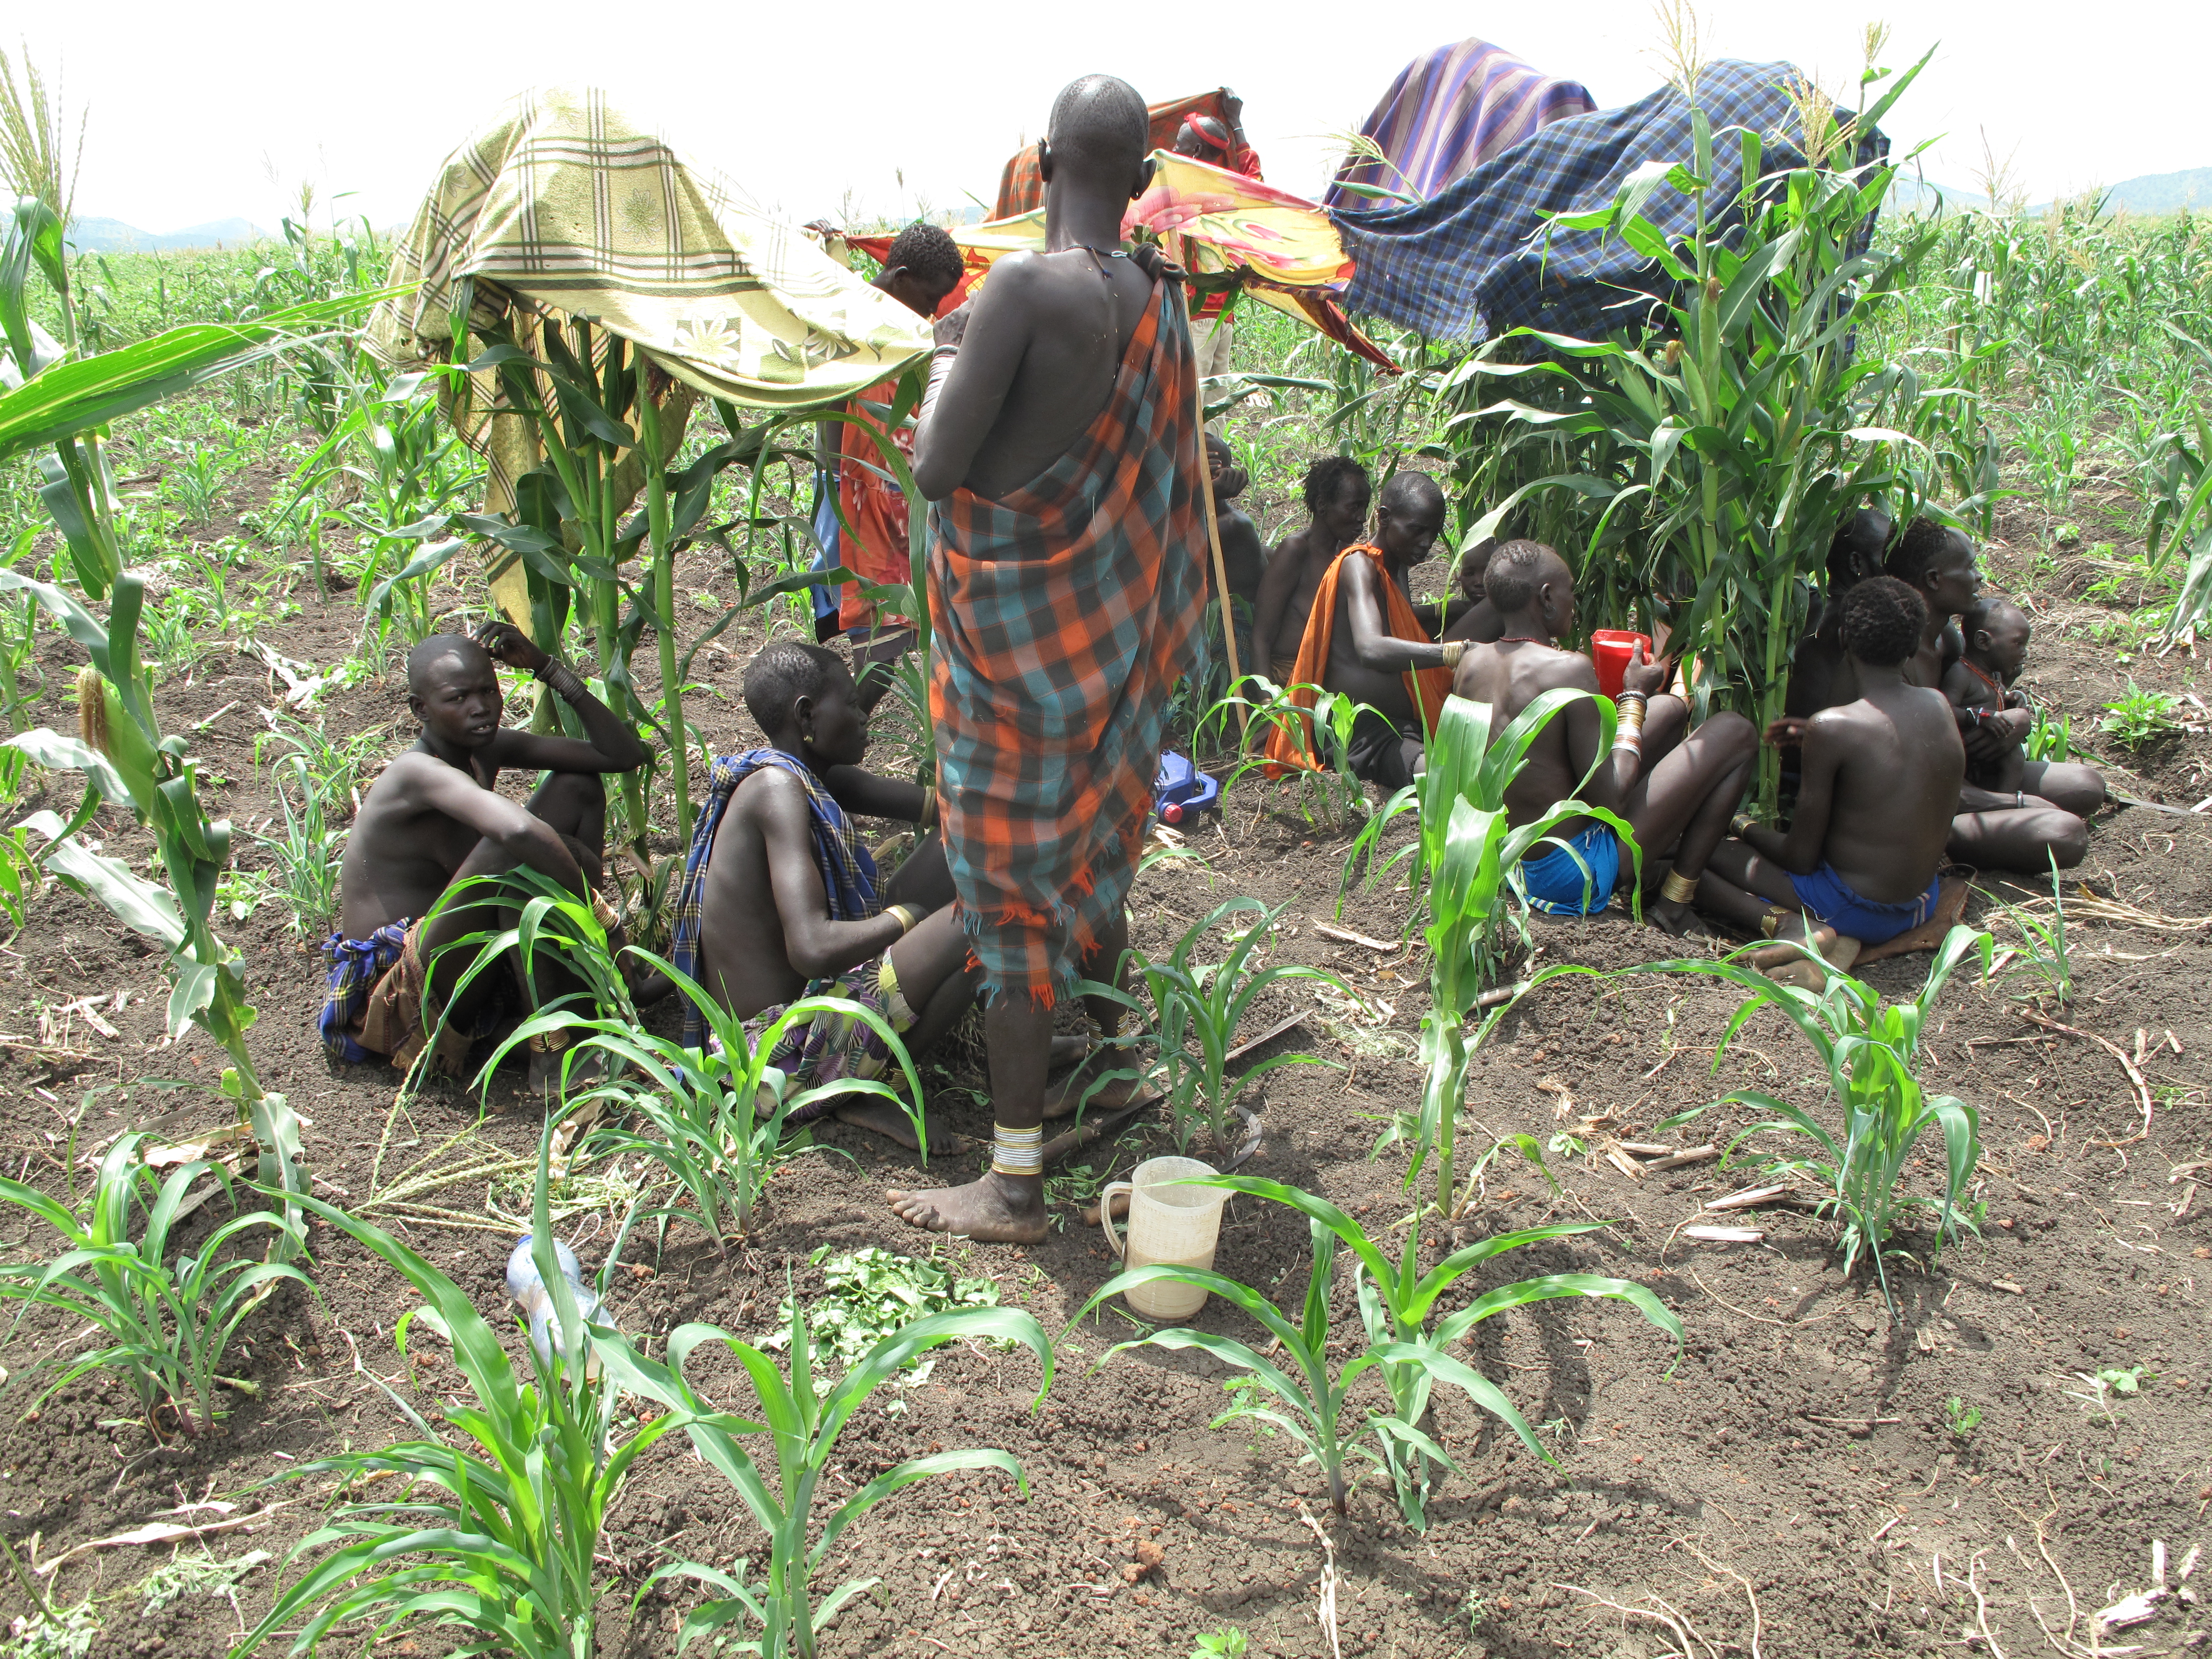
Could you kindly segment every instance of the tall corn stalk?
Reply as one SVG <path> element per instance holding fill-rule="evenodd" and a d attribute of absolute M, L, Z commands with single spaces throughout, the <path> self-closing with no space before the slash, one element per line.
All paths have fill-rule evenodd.
<path fill-rule="evenodd" d="M 1410 1187 L 1429 1156 L 1435 1155 L 1437 1207 L 1446 1219 L 1455 1214 L 1455 1130 L 1474 1050 L 1464 1025 L 1501 960 L 1513 868 L 1563 821 L 1588 815 L 1609 825 L 1633 854 L 1639 873 L 1642 856 L 1629 825 L 1615 815 L 1570 798 L 1516 828 L 1509 823 L 1504 797 L 1538 735 L 1556 714 L 1587 692 L 1556 689 L 1541 694 L 1491 742 L 1492 707 L 1455 696 L 1447 699 L 1429 748 L 1427 771 L 1419 781 L 1420 847 L 1431 921 L 1424 933 L 1431 955 L 1430 1009 L 1423 1015 L 1419 1046 L 1424 1078 L 1417 1149 L 1405 1179 Z M 1610 700 L 1594 698 L 1601 723 L 1596 757 L 1579 788 L 1610 756 L 1616 714 Z M 1485 1033 L 1506 1010 L 1500 1007 L 1484 1025 Z"/>
<path fill-rule="evenodd" d="M 1742 129 L 1717 136 L 1692 97 L 1691 155 L 1673 166 L 1647 165 L 1601 210 L 1559 218 L 1561 228 L 1617 234 L 1658 268 L 1668 286 L 1641 336 L 1600 342 L 1516 330 L 1544 358 L 1515 363 L 1502 351 L 1466 364 L 1459 384 L 1515 376 L 1534 389 L 1463 415 L 1468 436 L 1497 434 L 1502 451 L 1533 446 L 1544 458 L 1469 529 L 1469 540 L 1496 533 L 1524 501 L 1550 495 L 1566 505 L 1587 550 L 1583 569 L 1613 604 L 1639 593 L 1672 631 L 1669 647 L 1696 661 L 1699 701 L 1736 707 L 1762 726 L 1782 711 L 1790 659 L 1836 526 L 1869 494 L 1912 510 L 1937 484 L 1987 478 L 1976 402 L 1958 387 L 1924 387 L 1914 369 L 1860 349 L 1861 329 L 1914 279 L 1938 235 L 1916 222 L 1890 244 L 1871 243 L 1871 224 L 1898 167 L 1871 156 L 1873 128 L 1928 61 L 1923 58 L 1857 116 L 1838 124 L 1832 104 L 1812 91 L 1802 96 L 1806 155 L 1782 173 L 1765 173 L 1761 137 Z M 1640 210 L 1662 183 L 1690 199 L 1695 224 L 1686 243 L 1675 244 Z M 1716 137 L 1738 145 L 1741 184 L 1732 197 L 1717 188 Z M 1776 756 L 1762 756 L 1761 799 L 1772 801 Z M 1886 72 L 1869 67 L 1863 85 L 1869 93 Z"/>

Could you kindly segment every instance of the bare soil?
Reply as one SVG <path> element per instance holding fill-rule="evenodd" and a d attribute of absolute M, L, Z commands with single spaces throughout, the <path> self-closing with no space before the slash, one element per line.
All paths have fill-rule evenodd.
<path fill-rule="evenodd" d="M 2204 1106 L 2212 916 L 2212 817 L 2126 808 L 2100 817 L 2080 886 L 2164 921 L 2074 920 L 2077 990 L 2056 1018 L 2137 1054 L 2154 1100 L 2148 1126 L 2122 1064 L 2090 1041 L 2030 1024 L 2018 1000 L 1966 974 L 1943 995 L 1925 1045 L 1926 1079 L 1982 1114 L 1981 1237 L 1894 1269 L 1896 1319 L 1869 1276 L 1839 1277 L 1833 1223 L 1791 1207 L 1721 1218 L 1764 1229 L 1758 1244 L 1698 1243 L 1680 1230 L 1754 1172 L 1702 1163 L 1633 1182 L 1607 1163 L 1554 1155 L 1559 1192 L 1515 1157 L 1499 1160 L 1450 1237 L 1429 1222 L 1422 1251 L 1548 1219 L 1602 1219 L 1604 1229 L 1502 1257 L 1461 1283 L 1444 1307 L 1529 1273 L 1592 1270 L 1649 1285 L 1684 1322 L 1684 1352 L 1620 1304 L 1555 1302 L 1480 1325 L 1466 1356 L 1541 1425 L 1548 1465 L 1452 1395 L 1439 1397 L 1440 1437 L 1461 1463 L 1417 1535 L 1372 1479 L 1333 1517 L 1314 1468 L 1245 1423 L 1212 1431 L 1227 1370 L 1197 1354 L 1103 1353 L 1141 1328 L 1116 1308 L 1071 1332 L 1042 1407 L 1029 1357 L 948 1349 L 927 1382 L 872 1401 L 841 1442 L 836 1492 L 921 1451 L 994 1445 L 1021 1458 L 1030 1486 L 967 1474 L 908 1488 L 852 1528 L 818 1582 L 879 1578 L 830 1628 L 826 1652 L 866 1656 L 1185 1654 L 1198 1634 L 1236 1625 L 1258 1655 L 1328 1654 L 1317 1610 L 1329 1536 L 1342 1651 L 1393 1656 L 1652 1656 L 1681 1650 L 1762 1655 L 2088 1652 L 2093 1611 L 2149 1584 L 2154 1539 L 2174 1566 L 2207 1534 L 2212 1177 Z M 208 1497 L 286 1506 L 204 1541 L 220 1558 L 274 1550 L 235 1599 L 195 1595 L 143 1619 L 135 1586 L 168 1548 L 88 1550 L 58 1570 L 57 1599 L 101 1596 L 98 1654 L 221 1655 L 268 1607 L 287 1553 L 333 1501 L 327 1480 L 259 1486 L 316 1455 L 404 1432 L 379 1378 L 433 1413 L 461 1382 L 449 1364 L 402 1362 L 391 1334 L 410 1295 L 345 1237 L 316 1228 L 320 1303 L 289 1290 L 252 1317 L 230 1369 L 260 1384 L 204 1442 L 156 1441 L 122 1388 L 93 1376 L 27 1419 L 33 1363 L 78 1334 L 33 1314 L 0 1351 L 16 1379 L 0 1425 L 0 1534 L 45 1560 Z M 1189 839 L 1206 861 L 1162 864 L 1138 884 L 1137 939 L 1157 950 L 1233 894 L 1289 903 L 1273 957 L 1329 965 L 1378 1011 L 1364 1018 L 1291 987 L 1255 1013 L 1253 1029 L 1301 1009 L 1306 1024 L 1280 1041 L 1334 1063 L 1275 1072 L 1258 1091 L 1267 1136 L 1250 1171 L 1326 1194 L 1397 1245 L 1408 1210 L 1403 1147 L 1373 1152 L 1382 1120 L 1419 1100 L 1413 1047 L 1426 992 L 1422 951 L 1379 952 L 1325 936 L 1349 831 L 1246 783 Z M 1687 948 L 1617 915 L 1536 931 L 1540 955 L 1621 971 L 1546 986 L 1477 1058 L 1470 1146 L 1517 1131 L 1544 1139 L 1603 1113 L 1625 1136 L 1741 1086 L 1818 1103 L 1809 1053 L 1771 1011 L 1753 1017 L 1716 1073 L 1712 1055 L 1736 999 L 1706 979 L 1629 970 Z M 160 960 L 94 905 L 54 888 L 0 957 L 4 1172 L 61 1193 L 75 1117 L 78 1182 L 93 1144 L 183 1108 L 212 1123 L 220 1054 L 200 1034 L 164 1041 Z M 641 1340 L 694 1320 L 763 1338 L 787 1289 L 819 1286 L 818 1248 L 938 1251 L 1056 1330 L 1114 1268 L 1073 1196 L 1035 1249 L 927 1241 L 889 1216 L 881 1193 L 924 1176 L 909 1156 L 835 1124 L 823 1138 L 852 1157 L 797 1158 L 777 1175 L 757 1232 L 726 1263 L 691 1229 L 620 1277 L 613 1316 Z M 517 1152 L 534 1147 L 538 1119 L 503 1078 L 483 1115 L 459 1092 L 435 1089 L 396 1108 L 393 1072 L 332 1068 L 313 1034 L 323 966 L 271 902 L 230 929 L 257 995 L 257 1060 L 302 1114 L 319 1192 L 360 1205 L 465 1128 Z M 629 1603 L 646 1573 L 671 1559 L 760 1558 L 764 1543 L 731 1491 L 673 1437 L 639 1466 L 606 1539 L 606 1651 L 669 1653 L 684 1597 Z M 2080 629 L 2100 617 L 2062 555 L 2039 600 L 2031 688 L 2094 744 L 2096 714 L 2126 683 L 2187 692 L 2197 665 L 2186 653 L 2126 663 Z M 271 810 L 249 750 L 273 691 L 258 661 L 223 652 L 165 689 L 161 716 L 228 778 L 210 793 L 244 826 Z M 476 1184 L 436 1197 L 469 1225 L 385 1218 L 506 1324 L 500 1273 L 513 1237 L 491 1213 L 520 1200 Z M 1306 1225 L 1281 1206 L 1237 1199 L 1227 1212 L 1218 1265 L 1290 1304 L 1304 1285 Z M 2117 787 L 2187 806 L 2208 793 L 2203 738 L 2186 732 L 2113 760 Z M 357 599 L 319 600 L 302 577 L 300 616 L 262 635 L 286 656 L 330 665 L 352 649 Z M 719 750 L 750 741 L 735 684 L 757 629 L 699 664 L 714 690 L 695 705 Z M 412 738 L 395 671 L 329 708 L 330 729 Z M 1340 925 L 1386 941 L 1402 936 L 1407 894 L 1354 894 Z M 2174 1653 L 2202 1621 L 2185 1607 L 2106 1643 Z M 72 647 L 49 646 L 42 718 L 67 729 Z M 988 1134 L 988 1101 L 940 1080 L 933 1102 L 970 1133 Z M 2091 1410 L 2082 1373 L 2141 1366 L 2140 1390 Z M 112 810 L 95 831 L 110 852 L 143 860 L 145 839 Z M 1993 574 L 2026 580 L 2028 530 L 2008 524 Z M 1927 957 L 1868 971 L 1890 997 L 1916 994 Z M 65 1004 L 123 993 L 108 1038 Z M 1723 1141 L 1754 1115 L 1729 1108 L 1684 1133 Z M 1115 1149 L 1117 1172 L 1167 1142 L 1153 1124 Z M 1248 1340 L 1255 1330 L 1217 1303 L 1196 1322 Z M 450 1638 L 424 1631 L 392 1643 L 398 1655 L 445 1651 Z M 727 576 L 700 554 L 686 561 L 684 592 Z M 607 1248 L 603 1222 L 575 1229 L 588 1269 Z M 9 1220 L 11 1256 L 43 1249 L 41 1230 Z M 975 1155 L 940 1152 L 927 1178 L 965 1177 Z M 1338 1288 L 1340 1332 L 1357 1331 L 1348 1281 Z M 1936 1191 L 1933 1143 L 1911 1179 Z M 1969 916 L 1998 917 L 1984 879 Z M 74 799 L 70 780 L 21 809 Z"/>

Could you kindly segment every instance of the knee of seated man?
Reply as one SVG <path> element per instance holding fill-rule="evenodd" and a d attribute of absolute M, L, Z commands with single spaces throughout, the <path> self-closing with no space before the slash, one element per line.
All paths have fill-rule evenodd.
<path fill-rule="evenodd" d="M 1759 746 L 1759 731 L 1747 717 L 1734 711 L 1721 711 L 1710 715 L 1697 729 L 1697 735 L 1709 745 L 1718 748 L 1736 757 L 1755 754 Z"/>
<path fill-rule="evenodd" d="M 2077 816 L 2055 808 L 2038 815 L 2037 829 L 2043 832 L 2051 857 L 2060 869 L 2070 869 L 2081 864 L 2087 854 L 2088 837 L 2087 824 Z"/>

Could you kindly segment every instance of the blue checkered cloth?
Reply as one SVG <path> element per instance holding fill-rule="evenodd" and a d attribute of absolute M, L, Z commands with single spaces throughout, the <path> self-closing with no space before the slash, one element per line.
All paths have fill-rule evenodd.
<path fill-rule="evenodd" d="M 1481 340 L 1520 326 L 1596 339 L 1640 322 L 1644 296 L 1663 297 L 1669 284 L 1657 264 L 1601 230 L 1549 230 L 1547 216 L 1599 210 L 1609 205 L 1630 175 L 1647 162 L 1689 165 L 1693 159 L 1690 103 L 1671 83 L 1625 108 L 1589 112 L 1548 124 L 1425 203 L 1380 211 L 1331 213 L 1357 271 L 1343 301 L 1349 310 L 1373 314 L 1437 338 Z M 1761 173 L 1767 177 L 1805 166 L 1801 122 L 1789 92 L 1797 73 L 1789 64 L 1723 61 L 1705 68 L 1698 97 L 1714 134 L 1712 204 L 1729 204 L 1721 228 L 1741 222 L 1741 147 L 1730 129 L 1746 129 L 1762 138 Z M 1662 181 L 1644 203 L 1641 215 L 1677 243 L 1692 234 L 1694 206 L 1687 196 Z M 1862 166 L 1887 155 L 1888 142 L 1877 131 L 1862 137 L 1856 161 Z"/>
<path fill-rule="evenodd" d="M 722 817 L 738 784 L 763 767 L 778 769 L 796 778 L 806 791 L 809 802 L 813 854 L 823 886 L 831 921 L 860 921 L 881 913 L 876 866 L 857 829 L 806 763 L 795 755 L 771 748 L 761 748 L 714 760 L 707 798 L 701 803 L 674 908 L 671 958 L 677 969 L 696 980 L 700 973 L 700 939 L 703 924 L 703 888 L 706 869 Z M 686 1000 L 684 1041 L 686 1047 L 699 1048 L 707 1036 L 705 1015 Z"/>

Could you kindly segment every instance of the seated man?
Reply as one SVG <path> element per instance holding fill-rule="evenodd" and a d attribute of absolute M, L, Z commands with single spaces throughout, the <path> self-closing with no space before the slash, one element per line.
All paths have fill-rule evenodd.
<path fill-rule="evenodd" d="M 1755 824 L 1717 848 L 1696 890 L 1698 905 L 1746 932 L 1807 942 L 1825 954 L 1838 937 L 1869 945 L 1883 943 L 1932 919 L 1939 896 L 1938 877 L 1966 759 L 1950 708 L 1939 692 L 1911 684 L 1907 672 L 1924 638 L 1927 607 L 1912 587 L 1891 577 L 1875 577 L 1853 585 L 1837 603 L 1842 638 L 1860 696 L 1813 716 L 1803 729 L 1801 781 L 1795 816 L 1788 834 Z"/>
<path fill-rule="evenodd" d="M 941 1036 L 973 1001 L 976 988 L 941 846 L 932 835 L 879 893 L 876 866 L 848 811 L 930 825 L 936 804 L 921 787 L 861 771 L 868 726 L 852 675 L 833 651 L 785 640 L 765 646 L 745 668 L 745 705 L 772 746 L 715 760 L 708 798 L 702 803 L 678 898 L 672 960 L 732 1012 L 761 1030 L 800 997 L 831 994 L 875 1010 L 915 1053 Z M 770 1059 L 794 1091 L 846 1079 L 878 1080 L 893 1066 L 888 1044 L 860 1019 L 821 1016 L 787 1032 Z M 830 1114 L 912 1147 L 918 1144 L 907 1114 L 881 1096 L 861 1095 L 847 1101 L 827 1096 L 793 1112 L 794 1125 Z M 684 1042 L 703 1042 L 707 1024 L 696 1007 L 687 1007 Z"/>
<path fill-rule="evenodd" d="M 341 870 L 341 932 L 326 941 L 327 990 L 318 1027 L 331 1059 L 353 1065 L 382 1056 L 405 1068 L 430 1046 L 432 1071 L 452 1078 L 469 1075 L 471 1047 L 529 1009 L 524 975 L 486 972 L 455 994 L 472 953 L 440 949 L 498 921 L 499 906 L 481 901 L 453 903 L 424 923 L 442 893 L 459 882 L 529 866 L 586 899 L 603 876 L 605 794 L 600 775 L 634 771 L 649 759 L 644 745 L 575 676 L 510 624 L 493 621 L 471 637 L 441 635 L 423 639 L 408 658 L 409 708 L 424 728 L 415 745 L 395 758 L 372 785 L 349 836 Z M 495 662 L 527 669 L 575 710 L 587 736 L 581 740 L 501 727 L 503 701 Z M 499 773 L 507 769 L 550 774 L 523 805 L 495 792 Z M 557 1035 L 532 1040 L 533 1085 L 552 1069 Z M 611 925 L 613 912 L 599 899 L 602 922 Z M 551 969 L 538 967 L 541 988 Z"/>
<path fill-rule="evenodd" d="M 1216 521 L 1229 592 L 1224 613 L 1232 617 L 1238 670 L 1244 675 L 1266 672 L 1269 665 L 1255 661 L 1253 618 L 1267 565 L 1267 553 L 1256 526 L 1234 503 L 1249 482 L 1244 471 L 1234 465 L 1232 452 L 1224 440 L 1210 433 L 1206 437 L 1207 463 L 1212 476 Z M 1212 568 L 1209 550 L 1206 568 L 1208 592 L 1212 592 Z"/>
<path fill-rule="evenodd" d="M 1311 520 L 1307 528 L 1288 536 L 1269 557 L 1255 607 L 1255 647 L 1266 656 L 1257 666 L 1279 685 L 1289 686 L 1317 591 L 1342 551 L 1364 536 L 1371 499 L 1371 484 L 1365 469 L 1347 456 L 1328 455 L 1316 460 L 1306 471 L 1303 495 Z"/>
<path fill-rule="evenodd" d="M 1639 643 L 1624 673 L 1620 724 L 1610 755 L 1600 756 L 1596 672 L 1590 657 L 1556 648 L 1554 641 L 1574 631 L 1572 575 L 1554 549 L 1530 540 L 1514 540 L 1498 550 L 1486 572 L 1486 591 L 1504 626 L 1497 641 L 1465 647 L 1453 686 L 1455 694 L 1491 706 L 1492 739 L 1546 690 L 1565 688 L 1592 693 L 1571 702 L 1540 730 L 1505 796 L 1510 823 L 1522 824 L 1571 796 L 1620 815 L 1635 833 L 1647 888 L 1670 856 L 1673 866 L 1644 918 L 1673 933 L 1688 931 L 1688 901 L 1752 778 L 1758 738 L 1749 721 L 1731 712 L 1717 713 L 1691 731 L 1687 704 L 1662 692 L 1672 665 L 1646 662 Z M 1551 832 L 1562 845 L 1518 866 L 1530 904 L 1553 915 L 1577 916 L 1602 912 L 1624 872 L 1617 836 L 1602 821 L 1575 817 Z"/>
<path fill-rule="evenodd" d="M 1942 689 L 1961 717 L 1969 784 L 2000 796 L 2012 794 L 2022 805 L 2029 795 L 2093 811 L 2106 798 L 2102 773 L 2081 763 L 2027 760 L 2026 740 L 2034 728 L 2035 716 L 2024 695 L 2012 687 L 2022 672 L 2033 631 L 2029 617 L 2002 594 L 1978 595 L 1963 619 L 1964 653 L 1947 671 Z"/>
<path fill-rule="evenodd" d="M 1949 855 L 1962 864 L 2046 874 L 2053 859 L 2060 868 L 2072 868 L 2087 854 L 2087 818 L 2105 799 L 2104 779 L 2092 768 L 2072 765 L 2051 769 L 2038 779 L 2051 794 L 1994 791 L 1965 783 L 1955 811 Z M 1905 672 L 1908 683 L 1940 691 L 1951 666 L 1962 656 L 1964 641 L 1951 623 L 1972 609 L 1981 584 L 1977 549 L 1966 535 L 1923 518 L 1914 520 L 1887 557 L 1887 573 L 1916 589 L 1927 610 L 1921 638 Z M 1986 723 L 1963 708 L 1953 711 L 1960 731 L 1986 725 L 2023 740 L 2033 718 L 2025 708 L 2008 711 Z M 1998 732 L 1993 729 L 1966 739 L 1967 752 L 1993 751 Z"/>
<path fill-rule="evenodd" d="M 1448 623 L 1439 637 L 1443 643 L 1462 639 L 1472 643 L 1493 643 L 1504 631 L 1494 605 L 1488 599 L 1486 583 L 1487 567 L 1500 544 L 1495 537 L 1484 538 L 1463 556 L 1459 568 L 1458 584 L 1461 597 L 1450 605 Z"/>
<path fill-rule="evenodd" d="M 1439 486 L 1426 474 L 1400 471 L 1385 488 L 1379 512 L 1377 540 L 1348 546 L 1330 563 L 1316 589 L 1307 628 L 1287 681 L 1289 700 L 1304 708 L 1314 706 L 1314 685 L 1365 704 L 1352 729 L 1346 762 L 1355 775 L 1389 792 L 1407 786 L 1418 772 L 1425 739 L 1450 688 L 1449 669 L 1467 647 L 1434 644 L 1420 626 L 1405 590 L 1407 571 L 1429 557 L 1443 521 L 1446 506 Z M 1267 753 L 1278 765 L 1314 768 L 1322 751 L 1310 717 L 1302 727 L 1279 726 L 1268 735 Z"/>
<path fill-rule="evenodd" d="M 1821 709 L 1853 700 L 1857 694 L 1840 636 L 1840 599 L 1855 583 L 1881 573 L 1893 525 L 1887 515 L 1874 509 L 1860 508 L 1844 522 L 1832 539 L 1827 559 L 1826 593 L 1820 597 L 1820 613 L 1796 647 L 1785 706 L 1788 715 L 1802 720 Z"/>

